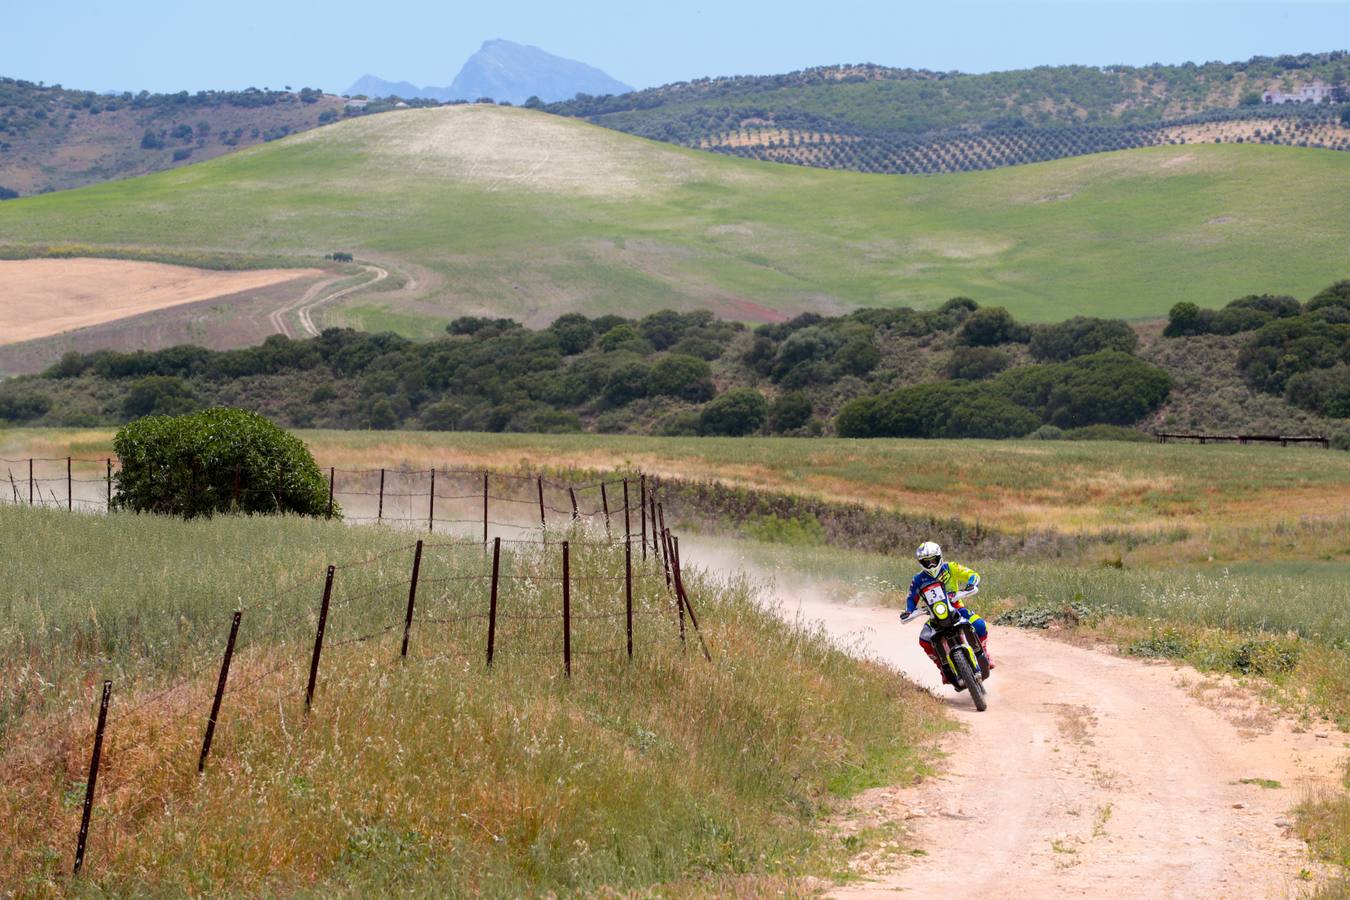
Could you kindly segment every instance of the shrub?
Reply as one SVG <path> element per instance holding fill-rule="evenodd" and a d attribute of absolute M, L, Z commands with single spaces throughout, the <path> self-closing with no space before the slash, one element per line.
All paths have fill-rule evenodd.
<path fill-rule="evenodd" d="M 625 364 L 615 369 L 608 379 L 604 391 L 606 401 L 615 406 L 620 406 L 649 394 L 651 367 L 644 363 L 634 362 Z"/>
<path fill-rule="evenodd" d="M 693 402 L 703 402 L 712 398 L 715 393 L 715 388 L 711 379 L 711 370 L 707 362 L 695 357 L 676 354 L 670 354 L 661 359 L 652 367 L 649 380 L 650 393 L 657 396 L 669 396 Z"/>
<path fill-rule="evenodd" d="M 594 329 L 591 323 L 585 316 L 573 312 L 561 316 L 549 325 L 548 329 L 556 338 L 560 352 L 566 355 L 575 355 L 589 348 L 595 337 Z"/>
<path fill-rule="evenodd" d="M 1012 315 L 1003 307 L 984 307 L 974 311 L 963 322 L 957 334 L 958 343 L 968 346 L 994 346 L 1000 344 L 1026 340 L 1028 335 L 1026 329 L 1018 325 Z"/>
<path fill-rule="evenodd" d="M 123 412 L 129 419 L 150 415 L 177 415 L 192 411 L 198 405 L 195 395 L 181 378 L 174 376 L 151 375 L 141 378 L 134 383 L 123 401 Z"/>
<path fill-rule="evenodd" d="M 1163 332 L 1164 336 L 1171 337 L 1191 336 L 1205 333 L 1206 325 L 1201 310 L 1196 304 L 1182 301 L 1173 305 L 1168 315 L 1169 321 Z"/>
<path fill-rule="evenodd" d="M 1064 430 L 1052 425 L 1042 425 L 1027 435 L 1027 438 L 1033 440 L 1062 440 L 1065 434 Z"/>
<path fill-rule="evenodd" d="M 1288 379 L 1286 395 L 1290 402 L 1300 407 L 1329 418 L 1350 418 L 1350 365 L 1342 364 L 1327 368 L 1298 373 Z"/>
<path fill-rule="evenodd" d="M 321 517 L 328 512 L 327 482 L 304 444 L 259 415 L 241 410 L 216 407 L 185 416 L 151 416 L 123 426 L 114 437 L 114 449 L 123 466 L 114 476 L 116 488 L 113 505 L 118 509 L 176 515 L 191 518 L 229 511 L 257 514 L 286 513 Z"/>
<path fill-rule="evenodd" d="M 1305 311 L 1310 312 L 1337 307 L 1344 309 L 1350 309 L 1350 280 L 1342 280 L 1323 290 L 1309 300 L 1305 307 Z"/>
<path fill-rule="evenodd" d="M 660 420 L 653 429 L 653 433 L 663 436 L 676 437 L 692 437 L 700 434 L 701 420 L 700 412 L 693 410 L 680 410 L 669 415 Z"/>
<path fill-rule="evenodd" d="M 780 434 L 803 427 L 810 420 L 813 408 L 810 397 L 803 392 L 792 392 L 778 396 L 769 407 L 768 417 L 769 431 Z"/>
<path fill-rule="evenodd" d="M 767 417 L 767 403 L 762 394 L 752 388 L 737 388 L 728 391 L 717 397 L 703 407 L 700 418 L 700 433 L 707 435 L 742 436 L 758 431 Z"/>
<path fill-rule="evenodd" d="M 601 350 L 608 353 L 620 350 L 633 350 L 640 353 L 646 351 L 651 348 L 636 328 L 628 324 L 620 324 L 603 333 L 598 340 L 598 345 Z"/>
<path fill-rule="evenodd" d="M 18 191 L 0 185 L 0 201 L 15 199 L 19 197 L 20 195 Z"/>
<path fill-rule="evenodd" d="M 424 429 L 435 431 L 453 431 L 457 429 L 466 411 L 461 404 L 450 401 L 441 401 L 422 408 L 419 418 Z"/>
<path fill-rule="evenodd" d="M 1166 372 L 1119 351 L 1104 351 L 1057 365 L 1057 382 L 1051 390 L 1043 411 L 1046 421 L 1061 427 L 1075 427 L 1100 423 L 1122 425 L 1130 424 L 1157 409 L 1166 399 L 1172 387 L 1172 379 Z"/>
<path fill-rule="evenodd" d="M 1342 362 L 1350 363 L 1350 324 L 1334 324 L 1312 315 L 1270 321 L 1255 332 L 1238 355 L 1238 367 L 1248 384 L 1257 389 L 1283 395 L 1290 378 L 1297 373 L 1332 366 Z"/>
<path fill-rule="evenodd" d="M 1005 352 L 991 347 L 970 347 L 953 351 L 943 370 L 948 378 L 962 380 L 980 380 L 989 378 L 1007 369 L 1011 363 L 1011 356 Z"/>
<path fill-rule="evenodd" d="M 0 420 L 5 420 L 13 422 L 25 421 L 37 418 L 49 412 L 52 406 L 51 398 L 43 394 L 30 392 L 13 396 L 0 396 Z"/>
<path fill-rule="evenodd" d="M 1044 361 L 1061 361 L 1098 352 L 1102 350 L 1115 350 L 1132 354 L 1138 346 L 1138 337 L 1134 330 L 1123 321 L 1084 317 L 1074 317 L 1058 324 L 1041 326 L 1034 329 L 1030 343 L 1030 352 L 1036 359 Z"/>
<path fill-rule="evenodd" d="M 1000 439 L 1025 436 L 1039 425 L 1039 419 L 1034 413 L 1001 397 L 986 393 L 965 398 L 957 403 L 947 416 L 943 431 L 946 436 L 956 438 L 979 438 Z"/>

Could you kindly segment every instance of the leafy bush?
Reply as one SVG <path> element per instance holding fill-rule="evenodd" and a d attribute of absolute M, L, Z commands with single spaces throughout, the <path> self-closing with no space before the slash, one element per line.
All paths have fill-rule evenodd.
<path fill-rule="evenodd" d="M 1119 320 L 1108 320 L 1081 316 L 1071 318 L 1059 324 L 1039 326 L 1033 329 L 1029 348 L 1033 357 L 1042 361 L 1059 362 L 1105 350 L 1115 350 L 1132 354 L 1138 346 L 1138 336 L 1128 324 Z"/>
<path fill-rule="evenodd" d="M 696 357 L 671 353 L 659 360 L 651 369 L 649 380 L 650 391 L 653 395 L 674 397 L 692 402 L 702 402 L 711 399 L 716 391 L 711 378 L 711 370 L 707 362 Z"/>
<path fill-rule="evenodd" d="M 49 412 L 52 407 L 52 401 L 47 395 L 33 392 L 27 392 L 14 396 L 6 396 L 0 397 L 0 420 L 19 422 L 38 418 Z"/>
<path fill-rule="evenodd" d="M 650 390 L 651 367 L 644 363 L 632 362 L 615 369 L 606 383 L 604 394 L 606 401 L 615 406 L 620 406 L 639 398 L 647 396 Z"/>
<path fill-rule="evenodd" d="M 152 415 L 179 415 L 190 411 L 198 406 L 195 395 L 181 378 L 174 376 L 151 375 L 140 379 L 132 385 L 123 403 L 123 413 L 130 418 Z"/>
<path fill-rule="evenodd" d="M 1341 364 L 1332 367 L 1295 374 L 1289 378 L 1286 390 L 1287 400 L 1300 407 L 1330 418 L 1350 418 L 1350 365 Z"/>
<path fill-rule="evenodd" d="M 954 351 L 942 371 L 948 378 L 964 380 L 980 380 L 989 378 L 1007 369 L 1011 363 L 1012 357 L 1006 352 L 988 347 L 971 347 Z"/>
<path fill-rule="evenodd" d="M 1120 425 L 1130 424 L 1157 409 L 1166 399 L 1172 387 L 1172 379 L 1164 371 L 1118 351 L 1102 351 L 1057 365 L 1057 382 L 1051 390 L 1042 411 L 1048 423 L 1067 428 L 1101 423 Z"/>
<path fill-rule="evenodd" d="M 1296 373 L 1335 366 L 1340 363 L 1350 363 L 1350 324 L 1331 324 L 1315 315 L 1305 315 L 1297 317 L 1272 320 L 1256 331 L 1238 356 L 1238 368 L 1251 387 L 1276 394 L 1285 394 L 1289 379 Z"/>
<path fill-rule="evenodd" d="M 218 407 L 183 416 L 150 416 L 124 426 L 115 434 L 114 449 L 123 466 L 114 477 L 116 488 L 113 504 L 117 509 L 195 517 L 230 511 L 258 514 L 280 513 L 321 516 L 328 512 L 327 482 L 304 444 L 259 415 L 241 410 Z"/>
<path fill-rule="evenodd" d="M 751 539 L 767 543 L 785 544 L 795 546 L 808 546 L 823 545 L 828 541 L 824 526 L 814 514 L 804 512 L 802 515 L 781 517 L 775 514 L 752 516 L 745 521 L 743 528 Z"/>
<path fill-rule="evenodd" d="M 581 314 L 569 313 L 561 316 L 549 325 L 548 329 L 556 338 L 561 352 L 565 355 L 575 355 L 588 349 L 596 336 L 591 321 Z"/>
<path fill-rule="evenodd" d="M 1040 420 L 1034 413 L 1000 396 L 987 393 L 964 398 L 951 409 L 941 430 L 941 435 L 950 437 L 999 439 L 1020 437 L 1026 435 L 1038 426 Z"/>
<path fill-rule="evenodd" d="M 705 435 L 744 436 L 758 431 L 767 419 L 768 405 L 762 394 L 751 388 L 735 388 L 720 395 L 703 407 L 700 418 L 700 432 Z"/>
<path fill-rule="evenodd" d="M 1042 425 L 1026 436 L 1031 440 L 1058 440 L 1063 439 L 1065 434 L 1064 430 L 1052 425 Z"/>
<path fill-rule="evenodd" d="M 769 430 L 778 434 L 793 431 L 806 425 L 811 417 L 813 409 L 812 401 L 806 393 L 798 391 L 781 395 L 770 404 L 768 415 Z"/>
<path fill-rule="evenodd" d="M 984 347 L 1028 340 L 1028 330 L 1017 323 L 1010 312 L 1001 307 L 984 307 L 974 311 L 964 320 L 957 334 L 957 341 L 963 345 Z"/>

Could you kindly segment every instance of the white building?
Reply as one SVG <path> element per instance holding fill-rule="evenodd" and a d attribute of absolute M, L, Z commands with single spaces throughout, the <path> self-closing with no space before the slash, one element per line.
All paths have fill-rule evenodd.
<path fill-rule="evenodd" d="M 1302 103 L 1315 103 L 1330 102 L 1332 98 L 1333 88 L 1329 85 L 1319 82 L 1312 83 L 1300 86 L 1290 93 L 1274 90 L 1265 92 L 1262 96 L 1263 102 L 1267 104 Z"/>

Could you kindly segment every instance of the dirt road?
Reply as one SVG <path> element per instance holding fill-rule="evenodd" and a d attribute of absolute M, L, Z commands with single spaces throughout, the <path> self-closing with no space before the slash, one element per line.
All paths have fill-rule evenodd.
<path fill-rule="evenodd" d="M 918 623 L 901 626 L 895 610 L 842 605 L 788 591 L 784 613 L 823 623 L 829 633 L 880 659 L 949 700 L 953 714 L 966 728 L 948 741 L 944 773 L 916 788 L 891 795 L 917 833 L 913 843 L 929 851 L 895 873 L 836 892 L 841 897 L 887 895 L 1033 898 L 1068 896 L 1259 898 L 1297 896 L 1307 887 L 1298 874 L 1309 865 L 1305 846 L 1288 832 L 1289 810 L 1309 788 L 1332 783 L 1346 755 L 1343 735 L 1319 725 L 1300 733 L 1232 685 L 1212 682 L 1205 691 L 1196 672 L 1124 658 L 1008 628 L 996 628 L 990 643 L 998 667 L 989 683 L 990 710 L 978 714 L 965 696 L 941 687 L 935 670 L 917 647 Z M 1242 779 L 1267 779 L 1281 783 L 1272 789 Z M 968 850 L 949 857 L 941 847 Z"/>
<path fill-rule="evenodd" d="M 295 312 L 304 335 L 317 337 L 321 332 L 312 319 L 312 314 L 319 306 L 327 304 L 356 291 L 370 287 L 388 277 L 389 273 L 384 267 L 362 263 L 360 267 L 373 276 L 332 293 L 327 291 L 346 278 L 337 278 L 321 282 L 312 286 L 297 300 L 270 313 L 269 318 L 276 332 L 287 337 L 295 337 L 286 319 L 287 315 Z"/>

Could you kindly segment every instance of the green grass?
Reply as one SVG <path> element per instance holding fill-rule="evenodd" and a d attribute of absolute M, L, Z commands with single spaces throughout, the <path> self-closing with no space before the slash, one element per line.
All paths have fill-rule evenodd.
<path fill-rule="evenodd" d="M 937 703 L 879 668 L 855 661 L 815 634 L 795 631 L 762 610 L 743 581 L 696 576 L 690 583 L 715 662 L 682 650 L 659 582 L 642 582 L 637 604 L 661 613 L 639 617 L 632 664 L 613 655 L 579 656 L 572 680 L 562 678 L 554 621 L 524 620 L 502 630 L 492 671 L 482 666 L 482 620 L 417 626 L 406 665 L 396 664 L 401 627 L 363 643 L 345 643 L 383 622 L 401 622 L 410 554 L 405 533 L 311 521 L 225 517 L 190 523 L 145 516 L 93 516 L 0 506 L 4 595 L 0 602 L 0 846 L 0 894 L 250 894 L 501 896 L 800 889 L 801 877 L 840 872 L 847 852 L 821 823 L 841 798 L 870 784 L 903 782 L 923 769 L 922 746 L 945 726 Z M 104 676 L 116 682 L 86 876 L 68 879 L 94 711 L 90 696 Z M 483 550 L 474 545 L 429 550 L 423 561 L 422 617 L 482 611 L 486 601 L 460 582 L 433 581 L 485 570 Z M 220 727 L 205 778 L 196 775 L 197 748 L 231 609 L 247 607 Z M 314 711 L 302 715 L 304 679 L 324 563 L 367 560 L 367 565 L 339 570 Z M 556 596 L 508 581 L 500 609 L 533 616 L 556 613 Z M 621 636 L 602 632 L 613 620 L 578 619 L 574 648 L 600 648 Z M 617 574 L 623 562 L 613 551 L 584 550 L 574 574 Z M 579 582 L 573 613 L 580 617 L 612 609 L 614 596 Z M 505 559 L 506 571 L 549 571 L 557 545 L 545 560 L 526 548 Z"/>
<path fill-rule="evenodd" d="M 0 244 L 35 245 L 70 242 L 156 252 L 312 257 L 338 249 L 414 263 L 437 276 L 426 301 L 408 309 L 431 319 L 476 311 L 545 319 L 565 310 L 637 312 L 670 306 L 715 307 L 727 315 L 752 316 L 741 300 L 779 311 L 895 305 L 931 306 L 961 293 L 1033 320 L 1056 320 L 1075 314 L 1158 316 L 1180 299 L 1213 306 L 1247 293 L 1271 291 L 1306 296 L 1346 274 L 1342 252 L 1350 205 L 1350 157 L 1332 151 L 1258 146 L 1181 146 L 1112 153 L 1003 170 L 926 178 L 875 176 L 754 163 L 657 144 L 567 119 L 521 110 L 471 106 L 389 114 L 343 123 L 176 171 L 5 203 L 0 209 Z"/>

